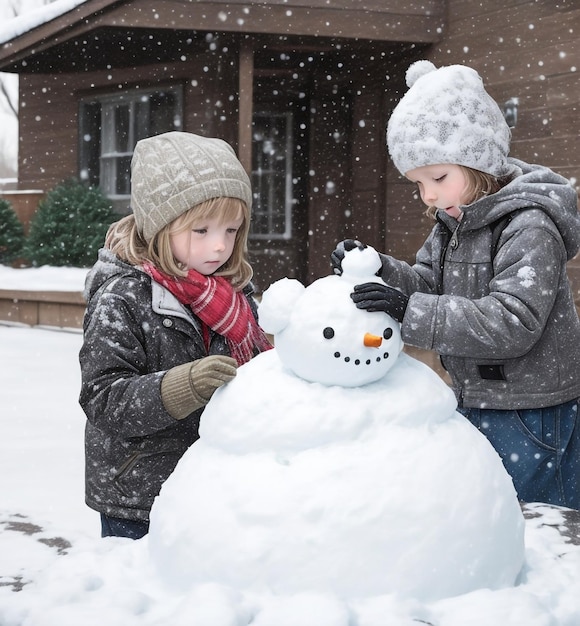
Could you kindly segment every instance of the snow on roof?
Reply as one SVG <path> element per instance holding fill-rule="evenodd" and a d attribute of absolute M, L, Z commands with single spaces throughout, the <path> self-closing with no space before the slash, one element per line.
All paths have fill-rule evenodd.
<path fill-rule="evenodd" d="M 4 44 L 21 35 L 56 18 L 73 9 L 87 0 L 56 0 L 51 3 L 25 13 L 5 22 L 0 28 L 0 44 Z"/>

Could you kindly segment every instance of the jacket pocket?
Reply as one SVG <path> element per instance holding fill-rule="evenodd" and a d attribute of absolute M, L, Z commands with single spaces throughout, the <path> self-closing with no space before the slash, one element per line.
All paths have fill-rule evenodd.
<path fill-rule="evenodd" d="M 145 498 L 150 499 L 158 495 L 161 486 L 174 469 L 184 450 L 170 449 L 151 452 L 137 451 L 130 455 L 115 473 L 113 481 L 117 489 L 124 497 L 141 501 Z"/>

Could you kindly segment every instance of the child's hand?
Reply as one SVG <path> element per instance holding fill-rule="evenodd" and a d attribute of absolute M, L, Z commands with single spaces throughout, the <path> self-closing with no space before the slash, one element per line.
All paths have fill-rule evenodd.
<path fill-rule="evenodd" d="M 161 397 L 164 405 L 169 414 L 176 419 L 183 419 L 195 411 L 205 406 L 217 388 L 233 379 L 237 373 L 237 363 L 232 357 L 214 355 L 174 367 L 167 371 L 161 382 Z"/>
<path fill-rule="evenodd" d="M 373 312 L 380 311 L 386 313 L 395 319 L 400 323 L 402 323 L 409 299 L 405 294 L 396 289 L 380 283 L 374 283 L 370 282 L 355 286 L 351 298 L 355 303 L 358 308 Z"/>
<path fill-rule="evenodd" d="M 190 374 L 191 385 L 195 394 L 207 403 L 215 391 L 220 387 L 234 378 L 237 373 L 237 362 L 231 357 L 216 355 L 212 355 L 195 361 L 191 367 Z"/>
<path fill-rule="evenodd" d="M 346 252 L 356 248 L 363 249 L 367 247 L 366 245 L 357 240 L 350 239 L 346 239 L 337 244 L 335 249 L 330 256 L 331 264 L 334 274 L 341 275 L 342 273 L 342 262 Z"/>

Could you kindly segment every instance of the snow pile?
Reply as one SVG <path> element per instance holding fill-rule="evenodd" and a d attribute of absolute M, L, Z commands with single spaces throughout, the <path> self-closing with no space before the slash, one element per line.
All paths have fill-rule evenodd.
<path fill-rule="evenodd" d="M 28 0 L 30 6 L 26 6 L 21 9 L 22 13 L 16 17 L 5 21 L 0 27 L 0 43 L 5 43 L 70 11 L 87 0 L 54 0 L 48 4 L 39 6 L 38 2 Z"/>
<path fill-rule="evenodd" d="M 85 279 L 89 270 L 85 268 L 76 268 L 47 266 L 24 268 L 13 268 L 0 264 L 0 289 L 9 290 L 38 291 L 83 292 Z"/>
<path fill-rule="evenodd" d="M 542 504 L 526 504 L 526 560 L 515 585 L 494 590 L 483 588 L 462 595 L 431 601 L 390 593 L 350 600 L 335 593 L 310 590 L 286 595 L 255 591 L 249 572 L 239 588 L 208 580 L 185 589 L 184 582 L 171 583 L 171 576 L 150 558 L 149 537 L 136 541 L 98 537 L 98 515 L 83 504 L 83 415 L 78 403 L 79 381 L 78 354 L 83 336 L 78 332 L 62 332 L 0 325 L 0 378 L 3 387 L 0 396 L 0 535 L 0 623 L 4 626 L 106 625 L 111 626 L 344 626 L 493 626 L 578 626 L 580 622 L 580 533 L 578 513 Z M 464 518 L 470 520 L 471 511 L 443 491 L 437 496 L 448 501 L 446 509 L 442 504 L 433 525 L 455 525 L 460 539 Z M 444 552 L 435 541 L 429 544 L 420 535 L 412 541 L 413 526 L 406 541 L 414 546 L 408 557 L 415 558 L 420 549 L 429 561 L 429 551 Z M 279 454 L 280 459 L 317 454 L 323 463 L 325 449 L 339 444 L 319 445 L 312 435 L 310 452 Z M 408 511 L 406 501 L 400 512 L 393 510 L 387 524 L 397 532 L 402 530 Z M 360 512 L 359 533 L 364 536 L 374 511 L 368 505 Z M 409 436 L 418 433 L 423 438 L 446 422 L 407 429 Z M 261 419 L 273 431 L 284 426 L 273 405 L 269 420 Z M 326 396 L 305 408 L 318 415 L 330 397 Z M 439 563 L 443 577 L 452 569 L 445 554 Z M 440 453 L 422 461 L 436 472 Z M 384 476 L 382 485 L 394 492 L 393 476 Z M 256 541 L 268 542 L 267 529 L 254 535 Z M 245 389 L 238 389 L 241 404 L 248 404 Z M 386 377 L 394 376 L 404 360 L 400 359 Z M 365 498 L 366 484 L 356 496 L 361 503 Z M 449 457 L 458 453 L 456 443 L 449 447 Z M 240 429 L 253 428 L 255 415 Z M 373 477 L 368 487 L 373 491 L 379 478 Z M 419 396 L 421 387 L 418 383 L 410 393 Z M 272 455 L 273 442 L 267 446 L 264 455 Z M 490 499 L 488 515 L 495 507 L 495 498 Z M 255 476 L 260 487 L 268 477 Z M 434 383 L 424 394 L 441 388 Z M 390 403 L 407 404 L 397 396 Z M 400 423 L 392 433 L 404 433 Z M 239 544 L 233 554 L 248 548 Z M 324 521 L 325 511 L 320 507 L 318 513 Z M 409 492 L 406 500 L 412 501 L 415 493 Z M 283 387 L 277 390 L 282 398 L 286 391 Z M 301 427 L 304 434 L 308 412 Z M 303 534 L 302 544 L 311 539 Z M 271 534 L 279 520 L 273 520 Z M 265 380 L 258 394 L 265 391 Z"/>
<path fill-rule="evenodd" d="M 456 411 L 455 398 L 442 381 L 426 366 L 401 352 L 399 325 L 386 314 L 357 310 L 349 297 L 353 283 L 374 279 L 376 251 L 369 249 L 348 252 L 343 275 L 324 278 L 301 290 L 295 281 L 283 280 L 265 292 L 259 319 L 266 331 L 275 333 L 277 349 L 258 356 L 240 369 L 237 378 L 216 393 L 203 414 L 199 440 L 184 456 L 158 496 L 152 512 L 149 548 L 160 575 L 171 587 L 185 591 L 205 583 L 217 583 L 238 592 L 271 593 L 281 597 L 314 592 L 341 602 L 393 594 L 429 602 L 485 588 L 496 589 L 513 586 L 522 567 L 524 551 L 524 522 L 511 480 L 489 442 Z"/>

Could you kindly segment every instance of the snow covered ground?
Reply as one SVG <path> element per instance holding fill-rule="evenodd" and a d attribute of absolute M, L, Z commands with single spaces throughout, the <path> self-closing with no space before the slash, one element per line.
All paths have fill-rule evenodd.
<path fill-rule="evenodd" d="M 525 566 L 517 586 L 494 591 L 484 589 L 432 603 L 386 595 L 346 606 L 334 595 L 306 592 L 284 597 L 261 598 L 213 583 L 197 586 L 187 594 L 168 587 L 155 574 L 147 557 L 147 538 L 139 542 L 117 539 L 99 539 L 98 515 L 84 506 L 83 429 L 85 420 L 77 401 L 80 382 L 78 354 L 83 335 L 78 331 L 59 331 L 0 325 L 0 625 L 7 626 L 89 626 L 106 623 L 110 626 L 191 625 L 208 626 L 375 626 L 416 626 L 421 623 L 436 626 L 578 626 L 580 622 L 580 530 L 569 511 L 537 504 L 527 506 Z M 21 276 L 19 287 L 29 289 L 40 283 L 58 284 L 60 274 L 62 289 L 82 289 L 83 271 L 41 267 Z M 12 271 L 0 271 L 0 288 L 11 288 Z"/>

